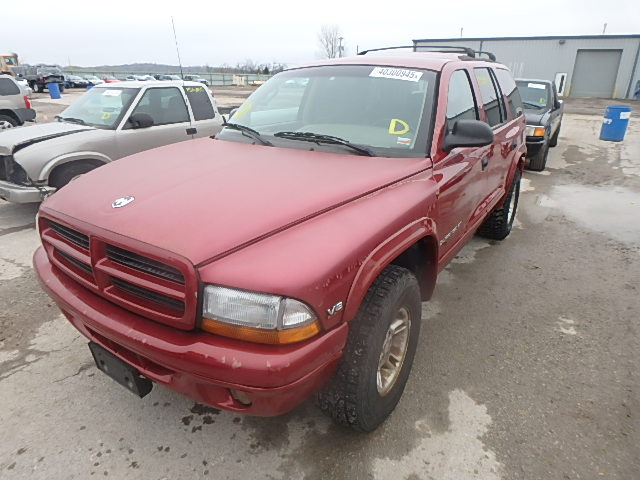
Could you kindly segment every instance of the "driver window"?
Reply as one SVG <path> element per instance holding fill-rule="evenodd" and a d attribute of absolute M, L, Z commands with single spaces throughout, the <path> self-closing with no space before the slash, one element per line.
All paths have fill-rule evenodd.
<path fill-rule="evenodd" d="M 146 91 L 138 104 L 132 114 L 143 113 L 150 115 L 154 122 L 154 126 L 168 124 L 189 122 L 189 114 L 184 99 L 180 90 L 175 87 L 164 87 L 162 88 L 150 88 Z"/>
<path fill-rule="evenodd" d="M 471 119 L 475 120 L 479 118 L 474 96 L 468 75 L 466 70 L 457 70 L 452 75 L 450 79 L 447 99 L 446 124 L 447 132 L 451 132 L 453 126 L 457 120 L 464 119 Z"/>

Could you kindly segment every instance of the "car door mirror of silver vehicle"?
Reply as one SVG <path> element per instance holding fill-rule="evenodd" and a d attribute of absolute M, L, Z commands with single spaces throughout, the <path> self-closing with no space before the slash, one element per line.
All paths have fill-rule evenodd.
<path fill-rule="evenodd" d="M 130 128 L 132 129 L 147 128 L 153 126 L 154 124 L 153 118 L 147 113 L 137 112 L 139 113 L 132 114 L 129 118 L 128 123 L 130 124 Z"/>
<path fill-rule="evenodd" d="M 442 149 L 446 152 L 450 152 L 453 148 L 462 147 L 476 147 L 490 145 L 494 140 L 494 135 L 488 124 L 482 121 L 476 120 L 462 119 L 455 122 L 451 132 L 445 138 L 442 145 Z"/>

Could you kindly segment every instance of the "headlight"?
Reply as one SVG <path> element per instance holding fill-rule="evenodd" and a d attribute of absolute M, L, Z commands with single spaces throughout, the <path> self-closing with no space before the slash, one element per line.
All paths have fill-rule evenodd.
<path fill-rule="evenodd" d="M 527 125 L 526 128 L 525 133 L 526 131 L 526 136 L 531 137 L 544 137 L 545 133 L 545 128 L 541 126 L 535 126 Z"/>
<path fill-rule="evenodd" d="M 245 291 L 220 286 L 208 285 L 204 289 L 202 329 L 208 332 L 230 337 L 259 343 L 278 344 L 299 342 L 315 335 L 320 331 L 317 317 L 310 307 L 297 300 L 274 295 Z"/>

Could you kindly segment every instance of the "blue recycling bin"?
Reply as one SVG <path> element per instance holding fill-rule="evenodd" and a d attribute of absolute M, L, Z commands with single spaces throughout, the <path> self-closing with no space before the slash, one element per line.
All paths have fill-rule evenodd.
<path fill-rule="evenodd" d="M 614 141 L 618 142 L 623 141 L 629 121 L 631 113 L 631 107 L 625 106 L 608 106 L 605 110 L 604 118 L 602 124 L 599 139 L 607 141 Z"/>
<path fill-rule="evenodd" d="M 93 86 L 94 85 L 90 84 L 88 86 L 87 84 L 86 90 L 89 90 L 93 88 Z"/>
<path fill-rule="evenodd" d="M 61 98 L 60 89 L 58 83 L 52 82 L 54 83 L 47 83 L 47 87 L 49 91 L 51 99 L 59 99 Z"/>

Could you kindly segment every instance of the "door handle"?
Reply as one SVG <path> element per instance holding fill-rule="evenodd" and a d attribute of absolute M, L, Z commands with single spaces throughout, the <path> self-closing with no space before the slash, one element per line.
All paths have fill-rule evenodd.
<path fill-rule="evenodd" d="M 489 162 L 489 158 L 487 157 L 483 157 L 481 161 L 482 170 L 484 171 L 487 167 Z"/>
<path fill-rule="evenodd" d="M 197 134 L 197 129 L 193 127 L 191 128 L 187 128 L 186 130 L 186 134 L 189 135 L 193 135 Z"/>

